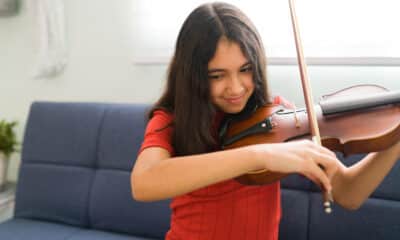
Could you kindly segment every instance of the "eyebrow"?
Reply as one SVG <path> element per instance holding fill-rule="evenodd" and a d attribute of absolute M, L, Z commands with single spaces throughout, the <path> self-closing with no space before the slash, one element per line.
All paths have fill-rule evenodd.
<path fill-rule="evenodd" d="M 215 68 L 216 69 L 212 69 L 208 70 L 208 73 L 222 72 L 226 70 L 225 69 Z M 247 62 L 240 66 L 240 69 L 247 66 L 251 64 L 248 60 Z"/>

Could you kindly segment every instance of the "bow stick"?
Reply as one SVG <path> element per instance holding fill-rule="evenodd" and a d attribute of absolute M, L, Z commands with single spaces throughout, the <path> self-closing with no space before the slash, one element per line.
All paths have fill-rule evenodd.
<path fill-rule="evenodd" d="M 303 93 L 306 106 L 309 123 L 312 139 L 316 144 L 321 145 L 321 140 L 320 133 L 316 116 L 313 99 L 306 66 L 302 49 L 302 46 L 299 33 L 298 26 L 293 0 L 289 0 L 289 4 L 294 35 L 296 46 L 297 57 L 299 66 L 300 74 L 302 85 Z M 331 204 L 333 201 L 332 195 L 330 191 L 326 191 L 323 193 L 324 203 L 324 208 L 326 213 L 332 213 Z"/>

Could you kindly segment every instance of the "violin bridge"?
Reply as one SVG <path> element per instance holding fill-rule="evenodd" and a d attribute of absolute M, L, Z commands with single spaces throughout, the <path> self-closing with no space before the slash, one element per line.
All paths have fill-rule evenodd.
<path fill-rule="evenodd" d="M 300 122 L 298 118 L 296 107 L 294 107 L 294 112 L 295 124 L 296 128 L 300 128 L 301 127 Z"/>

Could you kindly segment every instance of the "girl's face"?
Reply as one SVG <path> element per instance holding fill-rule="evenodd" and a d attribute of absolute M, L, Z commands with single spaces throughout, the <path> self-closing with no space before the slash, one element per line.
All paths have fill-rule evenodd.
<path fill-rule="evenodd" d="M 214 105 L 225 113 L 237 113 L 244 109 L 247 102 L 254 90 L 252 67 L 247 58 L 243 54 L 238 44 L 222 37 L 218 42 L 215 54 L 208 64 L 208 76 L 210 84 L 210 90 L 211 100 Z"/>

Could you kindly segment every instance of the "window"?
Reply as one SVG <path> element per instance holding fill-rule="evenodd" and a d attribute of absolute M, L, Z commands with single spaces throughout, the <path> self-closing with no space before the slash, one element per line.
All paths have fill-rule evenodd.
<path fill-rule="evenodd" d="M 396 1 L 392 0 L 371 1 L 351 0 L 322 1 L 318 0 L 297 0 L 295 4 L 304 54 L 308 64 L 345 64 L 400 65 L 400 35 L 397 29 L 397 25 L 400 21 L 400 16 L 397 12 Z M 135 63 L 167 63 L 171 55 L 179 29 L 187 15 L 197 6 L 205 1 L 199 0 L 185 1 L 171 0 L 167 1 L 155 0 L 137 0 L 134 6 L 134 37 L 135 41 L 134 58 Z M 244 11 L 255 24 L 262 37 L 270 64 L 289 64 L 296 63 L 296 54 L 288 2 L 284 0 L 225 0 L 234 4 Z"/>

